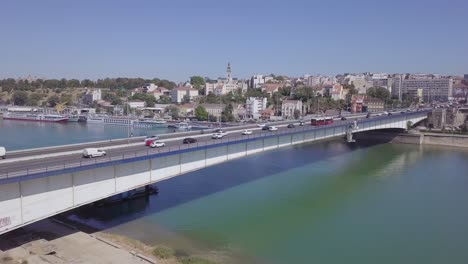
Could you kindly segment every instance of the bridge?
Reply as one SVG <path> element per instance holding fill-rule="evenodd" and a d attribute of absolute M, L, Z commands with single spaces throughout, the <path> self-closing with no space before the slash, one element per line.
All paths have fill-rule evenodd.
<path fill-rule="evenodd" d="M 206 167 L 254 154 L 283 147 L 335 137 L 349 136 L 353 133 L 385 129 L 407 129 L 408 124 L 415 124 L 425 119 L 429 111 L 421 111 L 366 118 L 357 121 L 357 127 L 353 120 L 337 121 L 331 125 L 316 127 L 308 124 L 288 129 L 285 124 L 280 126 L 278 131 L 271 132 L 247 126 L 239 128 L 229 128 L 228 135 L 221 139 L 211 139 L 210 135 L 191 135 L 199 138 L 196 144 L 181 144 L 181 139 L 187 134 L 166 136 L 166 147 L 151 150 L 141 142 L 129 144 L 107 146 L 108 156 L 94 159 L 82 159 L 80 150 L 84 147 L 79 145 L 40 150 L 29 150 L 14 154 L 12 158 L 0 162 L 0 234 L 7 232 L 42 219 L 115 195 Z M 241 136 L 240 129 L 253 128 L 254 134 Z"/>

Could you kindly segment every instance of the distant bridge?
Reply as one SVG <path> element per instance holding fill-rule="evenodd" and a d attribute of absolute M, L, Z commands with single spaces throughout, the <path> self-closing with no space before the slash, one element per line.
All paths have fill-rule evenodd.
<path fill-rule="evenodd" d="M 291 128 L 281 127 L 277 132 L 264 132 L 258 129 L 253 135 L 243 136 L 238 132 L 231 132 L 224 139 L 212 140 L 207 134 L 196 144 L 182 145 L 179 139 L 168 140 L 166 147 L 158 149 L 149 149 L 142 146 L 137 150 L 123 146 L 112 150 L 107 157 L 88 160 L 84 160 L 79 154 L 65 154 L 55 157 L 30 156 L 31 160 L 20 160 L 7 163 L 0 162 L 0 234 L 71 209 L 114 195 L 210 166 L 257 153 L 283 147 L 335 137 L 342 137 L 347 134 L 372 130 L 389 129 L 407 129 L 408 123 L 415 124 L 425 119 L 429 111 L 420 111 L 394 115 L 374 117 L 357 121 L 358 128 L 353 128 L 354 121 L 338 121 L 331 125 L 316 127 L 308 125 Z"/>

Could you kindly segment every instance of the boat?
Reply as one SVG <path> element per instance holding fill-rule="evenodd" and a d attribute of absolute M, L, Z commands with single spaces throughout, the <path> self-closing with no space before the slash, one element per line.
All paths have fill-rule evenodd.
<path fill-rule="evenodd" d="M 161 127 L 165 126 L 166 122 L 167 121 L 161 120 L 143 119 L 138 119 L 133 122 L 133 125 L 136 127 Z"/>
<path fill-rule="evenodd" d="M 23 113 L 16 113 L 8 112 L 3 115 L 3 119 L 6 120 L 28 121 L 41 122 L 66 122 L 68 121 L 68 117 L 61 115 L 45 114 Z"/>
<path fill-rule="evenodd" d="M 192 126 L 188 124 L 190 123 L 185 122 L 181 122 L 179 123 L 178 123 L 174 125 L 175 127 L 176 128 L 180 130 L 188 130 L 192 129 Z"/>
<path fill-rule="evenodd" d="M 79 115 L 69 115 L 68 118 L 68 122 L 78 122 L 80 117 Z"/>

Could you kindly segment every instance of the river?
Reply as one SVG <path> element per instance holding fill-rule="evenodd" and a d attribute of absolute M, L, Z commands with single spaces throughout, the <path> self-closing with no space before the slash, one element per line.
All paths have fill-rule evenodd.
<path fill-rule="evenodd" d="M 146 199 L 134 200 L 117 205 L 98 208 L 89 205 L 73 211 L 69 217 L 107 231 L 136 239 L 152 245 L 165 244 L 182 251 L 201 250 L 227 252 L 245 263 L 468 263 L 468 191 L 468 150 L 425 146 L 384 144 L 370 145 L 362 143 L 348 145 L 341 139 L 284 148 L 228 162 L 158 183 L 159 193 Z"/>
<path fill-rule="evenodd" d="M 78 122 L 62 123 L 48 123 L 6 120 L 0 120 L 0 146 L 4 146 L 8 151 L 52 146 L 68 144 L 72 144 L 95 141 L 123 138 L 129 137 L 129 128 L 124 126 L 97 124 L 90 124 Z M 133 128 L 133 136 L 144 136 L 148 135 L 169 133 L 169 129 L 165 127 L 151 128 L 153 129 L 139 128 Z"/>

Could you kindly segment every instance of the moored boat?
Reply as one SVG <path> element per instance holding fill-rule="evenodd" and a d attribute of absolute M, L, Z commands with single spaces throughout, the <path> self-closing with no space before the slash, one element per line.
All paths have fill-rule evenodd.
<path fill-rule="evenodd" d="M 62 115 L 44 114 L 20 113 L 16 113 L 8 112 L 3 115 L 3 119 L 6 120 L 28 121 L 41 122 L 66 122 L 68 121 L 68 117 Z"/>

